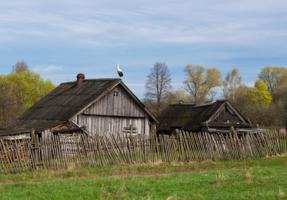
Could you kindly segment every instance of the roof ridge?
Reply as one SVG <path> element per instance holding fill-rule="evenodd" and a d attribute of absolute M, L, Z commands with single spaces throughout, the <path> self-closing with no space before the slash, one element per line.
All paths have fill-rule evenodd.
<path fill-rule="evenodd" d="M 101 78 L 97 79 L 85 79 L 81 82 L 97 81 L 121 81 L 122 83 L 122 80 L 117 78 Z M 60 83 L 63 84 L 67 84 L 76 83 L 77 81 L 76 80 L 74 81 Z"/>

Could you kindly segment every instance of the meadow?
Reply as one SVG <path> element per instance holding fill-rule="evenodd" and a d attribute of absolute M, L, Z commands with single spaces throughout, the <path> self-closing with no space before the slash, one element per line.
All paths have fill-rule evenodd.
<path fill-rule="evenodd" d="M 274 199 L 287 199 L 287 157 L 281 156 L 282 157 L 263 158 L 251 160 L 246 160 L 215 162 L 210 161 L 191 163 L 156 163 L 144 165 L 129 165 L 107 166 L 95 168 L 73 168 L 73 166 L 66 170 L 42 170 L 18 174 L 0 175 L 0 192 L 2 199 L 170 199 Z"/>

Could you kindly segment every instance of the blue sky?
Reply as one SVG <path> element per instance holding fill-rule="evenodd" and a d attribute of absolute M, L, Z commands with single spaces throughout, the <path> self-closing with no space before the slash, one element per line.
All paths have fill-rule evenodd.
<path fill-rule="evenodd" d="M 162 0 L 128 1 L 89 1 L 85 0 L 77 1 L 58 0 L 40 1 L 0 1 L 0 74 L 10 73 L 12 66 L 18 61 L 24 60 L 32 70 L 36 71 L 46 79 L 50 79 L 57 85 L 62 82 L 73 81 L 78 73 L 84 73 L 88 79 L 97 78 L 117 78 L 115 65 L 119 64 L 124 73 L 123 80 L 139 98 L 143 98 L 146 76 L 156 61 L 164 62 L 169 66 L 172 76 L 172 84 L 175 90 L 183 87 L 182 82 L 185 78 L 183 70 L 187 64 L 201 65 L 207 68 L 217 67 L 222 73 L 223 77 L 235 67 L 238 68 L 244 83 L 252 86 L 263 66 L 280 66 L 287 67 L 287 1 L 279 0 L 260 0 L 227 1 L 223 0 L 179 1 Z"/>

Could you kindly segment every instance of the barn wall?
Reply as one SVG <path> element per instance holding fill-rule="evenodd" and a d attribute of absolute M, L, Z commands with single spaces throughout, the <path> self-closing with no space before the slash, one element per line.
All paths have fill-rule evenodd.
<path fill-rule="evenodd" d="M 137 131 L 139 134 L 144 133 L 148 135 L 150 130 L 149 121 L 149 117 L 147 114 L 130 95 L 121 85 L 118 85 L 98 101 L 85 110 L 82 114 L 78 115 L 75 121 L 79 126 L 87 125 L 88 129 L 91 134 L 100 133 L 116 133 L 118 132 L 123 133 L 124 127 L 128 127 L 131 125 L 137 128 Z M 116 91 L 118 96 L 113 96 Z"/>
<path fill-rule="evenodd" d="M 128 127 L 131 125 L 137 128 L 137 132 L 140 134 L 144 133 L 148 135 L 149 133 L 149 122 L 147 118 L 135 118 L 115 117 L 109 117 L 97 116 L 81 115 L 79 122 L 79 126 L 87 125 L 89 131 L 92 135 L 96 133 L 116 133 L 118 132 L 123 133 L 124 127 Z"/>
<path fill-rule="evenodd" d="M 84 114 L 105 115 L 112 116 L 120 116 L 141 117 L 148 117 L 146 113 L 130 95 L 120 84 L 113 89 L 109 92 L 97 102 L 84 111 Z M 118 92 L 118 96 L 114 96 L 114 92 Z"/>

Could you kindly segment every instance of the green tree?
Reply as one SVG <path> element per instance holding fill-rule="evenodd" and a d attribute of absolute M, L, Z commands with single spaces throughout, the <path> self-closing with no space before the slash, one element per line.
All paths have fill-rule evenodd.
<path fill-rule="evenodd" d="M 21 114 L 27 109 L 33 105 L 41 99 L 56 87 L 50 80 L 44 80 L 38 73 L 31 71 L 27 68 L 28 69 L 18 73 L 18 72 L 5 75 L 0 75 L 0 125 L 6 124 L 17 117 Z"/>
<path fill-rule="evenodd" d="M 258 76 L 259 78 L 259 80 L 261 80 L 267 84 L 267 90 L 273 92 L 276 88 L 278 86 L 284 82 L 286 81 L 287 75 L 287 68 L 283 67 L 274 67 L 269 66 L 262 68 L 261 71 Z"/>
<path fill-rule="evenodd" d="M 15 116 L 19 116 L 21 113 L 25 111 L 25 107 L 23 103 L 17 101 L 17 98 L 15 94 L 15 89 L 9 85 L 9 83 L 1 77 L 0 78 L 0 126 L 6 124 L 12 120 L 15 119 Z"/>
<path fill-rule="evenodd" d="M 190 100 L 196 103 L 200 102 L 205 100 L 212 88 L 217 87 L 222 85 L 222 77 L 221 72 L 217 69 L 216 68 L 206 69 L 204 67 L 200 66 L 187 65 L 184 70 L 185 74 L 187 78 L 183 83 L 184 83 L 186 91 L 188 91 L 192 99 Z"/>
<path fill-rule="evenodd" d="M 244 95 L 248 96 L 251 100 L 253 102 L 257 102 L 261 104 L 262 105 L 268 106 L 271 102 L 272 101 L 272 97 L 270 93 L 267 89 L 267 84 L 262 81 L 263 80 L 259 80 L 255 82 L 255 87 L 249 91 Z"/>

